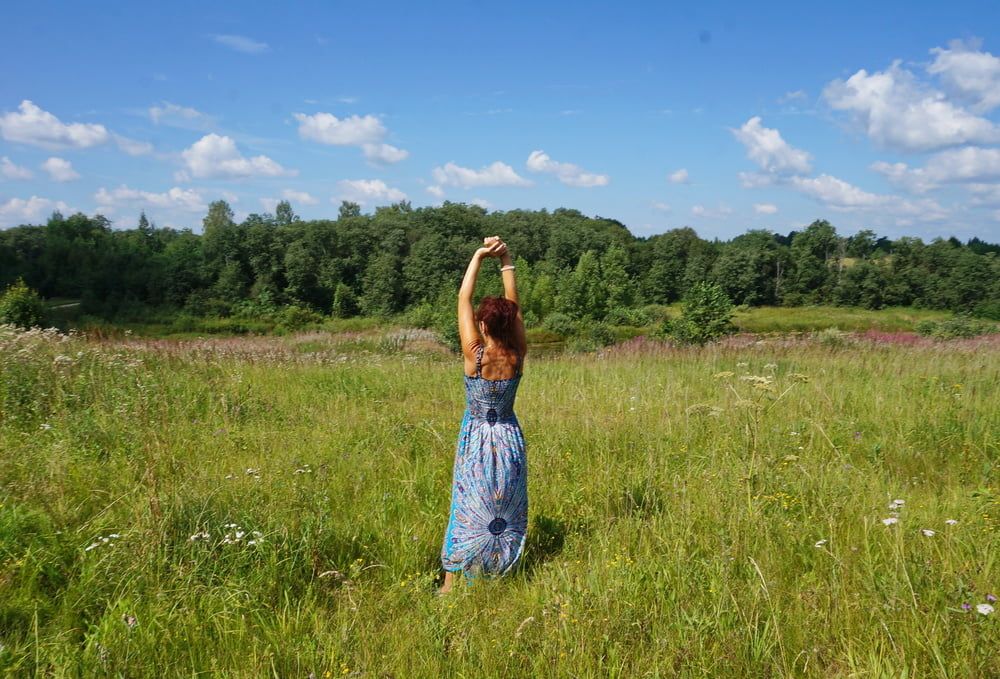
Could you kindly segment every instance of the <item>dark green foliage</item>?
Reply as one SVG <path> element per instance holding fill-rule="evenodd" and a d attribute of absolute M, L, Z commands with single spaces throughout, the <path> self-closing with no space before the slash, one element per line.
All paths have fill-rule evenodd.
<path fill-rule="evenodd" d="M 970 317 L 966 315 L 955 315 L 954 317 L 941 321 L 934 321 L 928 320 L 919 322 L 916 328 L 918 333 L 938 339 L 970 338 L 998 331 L 997 324 Z"/>
<path fill-rule="evenodd" d="M 733 312 L 732 303 L 719 284 L 709 283 L 699 283 L 692 287 L 685 297 L 681 316 L 675 320 L 665 321 L 663 331 L 673 339 L 681 343 L 702 345 L 719 338 L 732 331 L 731 319 Z"/>
<path fill-rule="evenodd" d="M 716 282 L 734 303 L 750 305 L 836 304 L 867 307 L 920 306 L 1000 319 L 1000 246 L 974 239 L 964 245 L 953 238 L 925 243 L 915 238 L 885 239 L 868 230 L 842 238 L 826 220 L 785 236 L 753 230 L 726 242 L 703 240 L 689 227 L 646 238 L 635 238 L 615 220 L 588 217 L 575 210 L 487 212 L 480 207 L 448 202 L 439 207 L 415 209 L 405 202 L 362 213 L 359 204 L 343 202 L 335 220 L 301 221 L 286 200 L 278 204 L 274 214 L 252 214 L 238 224 L 228 203 L 220 200 L 211 203 L 200 234 L 155 226 L 143 215 L 133 229 L 113 229 L 105 217 L 54 214 L 45 225 L 16 227 L 0 231 L 0 288 L 21 279 L 44 297 L 80 301 L 79 313 L 115 321 L 161 310 L 259 321 L 288 305 L 340 317 L 362 314 L 384 316 L 420 309 L 416 316 L 435 327 L 454 312 L 454 297 L 469 257 L 485 235 L 502 235 L 515 255 L 522 310 L 527 325 L 550 327 L 549 318 L 603 322 L 616 326 L 642 326 L 662 320 L 664 306 L 684 298 L 698 282 Z M 475 296 L 499 293 L 501 286 L 494 262 L 484 265 Z M 648 319 L 635 310 L 645 304 L 656 312 Z M 453 297 L 442 306 L 442 289 Z"/>
<path fill-rule="evenodd" d="M 27 286 L 22 279 L 20 279 L 7 288 L 0 297 L 0 324 L 9 324 L 24 328 L 30 328 L 42 325 L 45 317 L 45 305 L 38 293 Z"/>
<path fill-rule="evenodd" d="M 546 317 L 543 326 L 545 329 L 564 337 L 569 337 L 576 333 L 577 324 L 569 315 L 557 312 Z"/>

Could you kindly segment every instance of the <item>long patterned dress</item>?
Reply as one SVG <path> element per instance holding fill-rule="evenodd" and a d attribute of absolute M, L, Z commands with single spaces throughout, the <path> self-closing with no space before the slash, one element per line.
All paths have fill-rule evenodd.
<path fill-rule="evenodd" d="M 455 457 L 450 516 L 442 550 L 442 564 L 447 571 L 463 570 L 468 577 L 479 573 L 500 575 L 508 572 L 522 554 L 527 525 L 527 474 L 525 441 L 513 407 L 521 375 L 519 360 L 515 377 L 491 381 L 481 376 L 482 345 L 477 354 L 475 377 L 464 376 L 467 406 L 462 422 Z"/>

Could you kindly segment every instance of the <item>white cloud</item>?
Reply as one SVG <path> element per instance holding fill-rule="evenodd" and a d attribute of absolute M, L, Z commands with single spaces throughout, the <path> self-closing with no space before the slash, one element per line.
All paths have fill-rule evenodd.
<path fill-rule="evenodd" d="M 952 40 L 948 49 L 935 48 L 930 51 L 935 55 L 935 61 L 927 68 L 928 72 L 939 77 L 945 88 L 963 100 L 970 103 L 973 111 L 980 113 L 985 113 L 1000 105 L 1000 59 L 988 52 L 979 51 L 978 44 Z"/>
<path fill-rule="evenodd" d="M 824 204 L 831 207 L 845 209 L 870 207 L 885 204 L 887 196 L 870 193 L 863 190 L 838 178 L 826 174 L 822 174 L 817 177 L 811 178 L 795 176 L 789 179 L 789 183 L 795 190 L 812 197 Z"/>
<path fill-rule="evenodd" d="M 778 99 L 778 103 L 782 103 L 782 104 L 794 101 L 807 99 L 808 95 L 804 90 L 800 89 L 794 91 L 790 91 L 786 93 Z"/>
<path fill-rule="evenodd" d="M 47 172 L 52 180 L 59 182 L 69 182 L 77 179 L 81 176 L 74 170 L 70 161 L 56 157 L 49 157 L 41 166 L 43 170 Z"/>
<path fill-rule="evenodd" d="M 123 205 L 144 206 L 150 206 L 163 209 L 175 209 L 195 213 L 204 212 L 207 208 L 207 203 L 199 190 L 188 188 L 174 187 L 165 192 L 158 193 L 134 189 L 123 184 L 109 191 L 102 186 L 95 194 L 94 199 L 102 208 L 113 210 Z"/>
<path fill-rule="evenodd" d="M 966 186 L 967 190 L 973 197 L 971 202 L 975 205 L 979 206 L 983 205 L 1000 206 L 1000 183 L 996 184 L 973 183 Z"/>
<path fill-rule="evenodd" d="M 298 133 L 304 139 L 331 145 L 358 146 L 380 143 L 386 134 L 386 129 L 378 117 L 371 115 L 360 116 L 354 115 L 340 119 L 330 113 L 320 112 L 310 116 L 302 113 L 296 113 L 292 115 L 299 123 Z"/>
<path fill-rule="evenodd" d="M 285 189 L 282 193 L 283 198 L 289 201 L 293 201 L 300 204 L 311 205 L 315 205 L 319 203 L 319 200 L 308 193 L 303 191 L 299 191 L 291 189 Z"/>
<path fill-rule="evenodd" d="M 659 201 L 654 201 L 651 203 L 651 207 L 656 210 L 664 212 L 670 212 L 672 209 L 670 205 L 666 203 Z"/>
<path fill-rule="evenodd" d="M 723 205 L 713 209 L 700 204 L 692 206 L 691 211 L 693 216 L 714 219 L 724 218 L 732 214 L 733 210 L 727 206 Z"/>
<path fill-rule="evenodd" d="M 135 156 L 146 155 L 153 152 L 153 148 L 152 144 L 128 138 L 117 134 L 112 134 L 113 138 L 119 149 L 131 156 Z"/>
<path fill-rule="evenodd" d="M 481 198 L 474 198 L 471 200 L 471 204 L 478 206 L 482 208 L 487 211 L 493 209 L 494 205 L 485 199 Z"/>
<path fill-rule="evenodd" d="M 239 52 L 251 54 L 259 54 L 269 51 L 270 47 L 267 43 L 255 40 L 245 36 L 226 34 L 214 34 L 209 37 L 219 44 Z"/>
<path fill-rule="evenodd" d="M 27 199 L 12 198 L 0 205 L 0 226 L 10 226 L 39 220 L 45 213 L 57 210 L 64 213 L 72 211 L 67 204 L 61 201 L 54 201 L 34 195 Z"/>
<path fill-rule="evenodd" d="M 689 179 L 688 171 L 685 168 L 681 168 L 668 175 L 668 182 L 678 184 L 688 183 Z"/>
<path fill-rule="evenodd" d="M 157 105 L 151 106 L 148 110 L 149 119 L 156 125 L 166 125 L 183 129 L 206 130 L 214 124 L 214 119 L 210 116 L 193 108 L 180 105 L 168 101 L 164 101 Z"/>
<path fill-rule="evenodd" d="M 48 149 L 69 148 L 87 148 L 106 143 L 110 138 L 109 132 L 103 125 L 86 123 L 64 123 L 51 113 L 43 110 L 29 100 L 23 100 L 17 112 L 6 112 L 0 115 L 0 136 L 9 141 L 33 145 Z"/>
<path fill-rule="evenodd" d="M 377 164 L 393 164 L 401 161 L 409 156 L 409 152 L 384 143 L 378 144 L 365 144 L 361 146 L 366 159 Z"/>
<path fill-rule="evenodd" d="M 250 158 L 241 155 L 234 140 L 227 136 L 221 136 L 213 133 L 204 136 L 181 154 L 186 165 L 186 171 L 178 175 L 178 179 L 186 179 L 188 175 L 198 178 L 235 178 L 291 176 L 296 175 L 298 171 L 287 169 L 268 157 L 261 155 Z"/>
<path fill-rule="evenodd" d="M 863 68 L 845 81 L 835 80 L 828 84 L 822 93 L 832 108 L 851 113 L 873 141 L 883 146 L 907 152 L 919 152 L 968 143 L 990 142 L 1000 140 L 1000 131 L 991 121 L 974 115 L 948 101 L 942 93 L 920 82 L 896 60 L 888 70 L 870 74 Z"/>
<path fill-rule="evenodd" d="M 379 118 L 373 115 L 353 115 L 341 119 L 329 113 L 320 112 L 312 115 L 297 113 L 292 115 L 299 123 L 298 131 L 301 138 L 329 145 L 360 147 L 368 161 L 375 164 L 393 164 L 401 161 L 409 156 L 409 152 L 383 142 L 387 130 Z"/>
<path fill-rule="evenodd" d="M 31 170 L 25 167 L 16 165 L 8 157 L 4 156 L 0 159 L 0 173 L 5 179 L 14 180 L 27 180 L 33 177 Z"/>
<path fill-rule="evenodd" d="M 608 175 L 591 173 L 574 164 L 554 161 L 544 151 L 536 150 L 529 155 L 526 164 L 529 170 L 533 172 L 541 172 L 553 174 L 565 185 L 577 187 L 588 187 L 605 186 L 611 181 Z"/>
<path fill-rule="evenodd" d="M 807 152 L 793 147 L 783 140 L 778 130 L 763 127 L 759 115 L 749 119 L 741 128 L 731 130 L 735 137 L 746 147 L 748 158 L 758 164 L 765 172 L 778 174 L 793 172 L 805 173 L 810 171 L 811 156 Z"/>
<path fill-rule="evenodd" d="M 433 196 L 440 199 L 444 197 L 445 191 L 439 186 L 435 185 L 431 185 L 426 188 L 427 193 L 431 194 Z"/>
<path fill-rule="evenodd" d="M 478 170 L 462 167 L 450 162 L 441 167 L 434 168 L 432 174 L 435 181 L 438 185 L 448 185 L 466 188 L 475 187 L 498 186 L 530 186 L 531 182 L 519 176 L 509 165 L 496 161 L 490 165 L 482 167 Z"/>
<path fill-rule="evenodd" d="M 779 211 L 776 205 L 767 203 L 755 203 L 753 206 L 755 213 L 760 214 L 764 214 L 768 215 L 775 214 Z"/>
<path fill-rule="evenodd" d="M 993 148 L 966 147 L 958 149 L 949 149 L 931 156 L 923 168 L 911 168 L 905 163 L 900 162 L 892 164 L 880 161 L 873 164 L 872 169 L 884 175 L 892 183 L 915 193 L 923 193 L 947 183 L 978 182 L 1000 179 L 1000 149 Z"/>
<path fill-rule="evenodd" d="M 776 176 L 761 172 L 739 172 L 738 177 L 743 188 L 758 188 L 773 185 L 775 182 Z"/>
<path fill-rule="evenodd" d="M 392 203 L 407 200 L 406 194 L 396 188 L 390 187 L 382 180 L 374 179 L 368 180 L 362 179 L 358 180 L 342 180 L 338 183 L 342 194 L 332 201 L 339 204 L 342 199 L 363 204 L 371 201 L 388 202 Z"/>

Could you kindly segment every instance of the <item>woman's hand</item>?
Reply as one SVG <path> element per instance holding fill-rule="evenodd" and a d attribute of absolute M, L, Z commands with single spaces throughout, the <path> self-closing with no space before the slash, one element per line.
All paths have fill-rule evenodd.
<path fill-rule="evenodd" d="M 484 246 L 480 248 L 476 251 L 476 256 L 480 258 L 487 257 L 500 257 L 508 251 L 506 245 L 496 236 L 484 238 Z"/>

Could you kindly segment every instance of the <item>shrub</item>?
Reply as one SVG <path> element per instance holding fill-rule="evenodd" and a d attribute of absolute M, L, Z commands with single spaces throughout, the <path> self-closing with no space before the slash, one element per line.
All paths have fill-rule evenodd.
<path fill-rule="evenodd" d="M 45 315 L 45 305 L 38 293 L 26 285 L 23 280 L 18 279 L 15 283 L 8 287 L 0 297 L 0 324 L 8 324 L 24 328 L 29 328 L 42 325 Z"/>
<path fill-rule="evenodd" d="M 274 319 L 279 327 L 292 331 L 301 329 L 309 325 L 316 324 L 322 321 L 322 316 L 314 311 L 300 306 L 291 305 L 283 308 L 281 311 L 274 315 Z"/>
<path fill-rule="evenodd" d="M 608 325 L 642 327 L 652 323 L 652 317 L 644 309 L 621 307 L 615 307 L 607 313 L 604 320 Z"/>
<path fill-rule="evenodd" d="M 684 344 L 703 345 L 732 331 L 730 320 L 733 314 L 731 301 L 718 284 L 701 282 L 692 286 L 685 297 L 681 316 L 675 320 L 664 321 L 661 332 Z"/>
<path fill-rule="evenodd" d="M 967 338 L 997 332 L 997 324 L 963 315 L 957 315 L 941 321 L 924 320 L 917 324 L 916 329 L 919 334 L 937 339 L 946 339 Z"/>
<path fill-rule="evenodd" d="M 569 337 L 575 334 L 578 326 L 574 320 L 564 313 L 557 312 L 548 315 L 545 319 L 543 323 L 544 328 L 563 337 Z"/>

